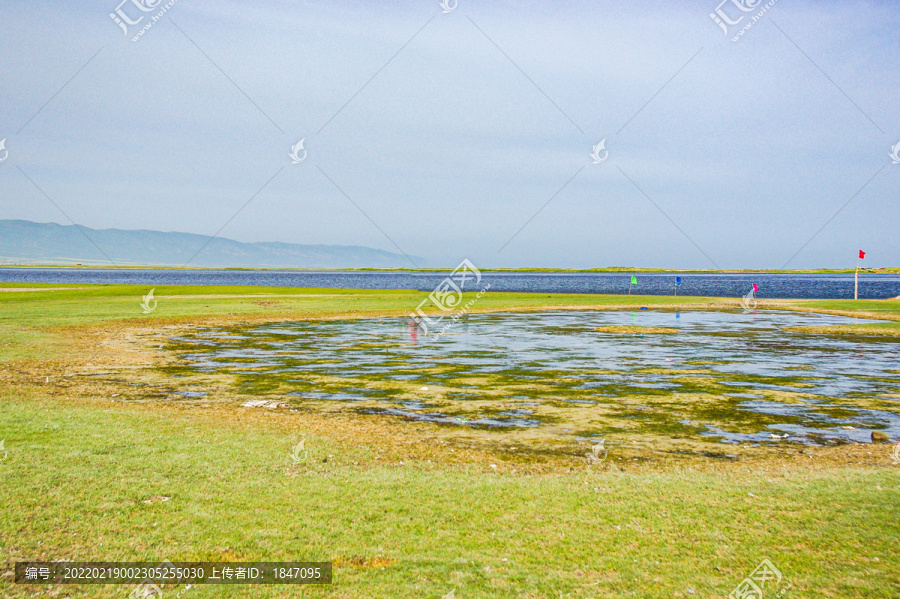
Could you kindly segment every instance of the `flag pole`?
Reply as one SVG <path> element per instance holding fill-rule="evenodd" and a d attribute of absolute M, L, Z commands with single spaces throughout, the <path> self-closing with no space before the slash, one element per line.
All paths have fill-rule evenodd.
<path fill-rule="evenodd" d="M 858 261 L 855 273 L 855 283 L 854 296 L 854 300 L 858 300 L 858 282 L 859 262 L 859 258 Z"/>

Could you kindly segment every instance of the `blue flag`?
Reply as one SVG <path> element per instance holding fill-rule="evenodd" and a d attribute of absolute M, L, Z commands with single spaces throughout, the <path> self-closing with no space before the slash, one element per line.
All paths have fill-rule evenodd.
<path fill-rule="evenodd" d="M 676 277 L 676 285 L 680 285 L 682 281 L 681 277 Z"/>

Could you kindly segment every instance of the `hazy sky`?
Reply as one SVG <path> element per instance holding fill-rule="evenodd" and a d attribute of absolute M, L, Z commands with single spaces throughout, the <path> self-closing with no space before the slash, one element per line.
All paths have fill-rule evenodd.
<path fill-rule="evenodd" d="M 136 42 L 131 39 L 167 2 L 143 13 L 136 4 L 156 5 L 159 0 L 0 2 L 0 136 L 10 154 L 0 165 L 0 218 L 69 224 L 53 202 L 77 223 L 94 228 L 150 229 L 216 234 L 237 240 L 362 245 L 427 257 L 431 264 L 452 266 L 466 257 L 479 266 L 610 266 L 781 268 L 808 242 L 789 267 L 853 267 L 860 247 L 868 252 L 866 266 L 900 265 L 900 166 L 888 156 L 900 139 L 900 11 L 896 2 L 773 2 L 728 0 L 719 10 L 735 24 L 726 35 L 711 17 L 719 0 L 688 2 L 525 2 L 448 0 L 446 14 L 437 0 L 403 2 L 178 0 Z M 130 20 L 144 19 L 125 32 L 108 16 L 118 8 Z M 288 154 L 300 138 L 308 155 L 297 165 Z M 604 138 L 603 162 L 594 165 L 590 152 Z M 737 39 L 731 38 L 761 10 L 766 13 Z"/>

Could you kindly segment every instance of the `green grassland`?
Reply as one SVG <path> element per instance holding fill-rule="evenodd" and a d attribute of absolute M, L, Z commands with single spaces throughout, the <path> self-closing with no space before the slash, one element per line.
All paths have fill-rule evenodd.
<path fill-rule="evenodd" d="M 789 585 L 783 597 L 897 597 L 900 586 L 900 523 L 900 465 L 893 465 L 890 445 L 850 445 L 824 449 L 798 448 L 757 459 L 641 463 L 627 459 L 592 465 L 584 459 L 552 460 L 536 468 L 492 447 L 471 449 L 435 425 L 374 422 L 327 414 L 241 408 L 239 401 L 122 401 L 139 372 L 160 372 L 157 361 L 177 359 L 163 348 L 152 354 L 133 350 L 129 340 L 180 327 L 310 319 L 406 316 L 426 295 L 416 291 L 157 286 L 157 309 L 142 314 L 143 286 L 1 284 L 0 293 L 0 438 L 5 442 L 0 464 L 0 550 L 5 566 L 0 595 L 12 597 L 126 597 L 133 587 L 16 585 L 11 582 L 12 563 L 25 560 L 170 561 L 334 561 L 332 586 L 198 586 L 166 590 L 166 597 L 392 597 L 543 597 L 725 597 L 767 556 L 785 575 L 779 587 L 766 587 L 766 598 Z M 472 312 L 561 309 L 739 309 L 736 298 L 487 293 Z M 892 335 L 900 324 L 899 301 L 762 300 L 758 307 L 816 311 L 883 319 L 878 325 L 849 325 L 823 334 Z M 309 454 L 297 463 L 289 453 L 302 438 Z"/>

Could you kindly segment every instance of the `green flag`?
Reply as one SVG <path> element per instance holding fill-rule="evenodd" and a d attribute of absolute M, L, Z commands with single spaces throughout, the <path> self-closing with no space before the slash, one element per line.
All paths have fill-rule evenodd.
<path fill-rule="evenodd" d="M 631 284 L 633 285 L 637 285 L 637 280 L 636 276 L 632 275 L 631 278 Z"/>

